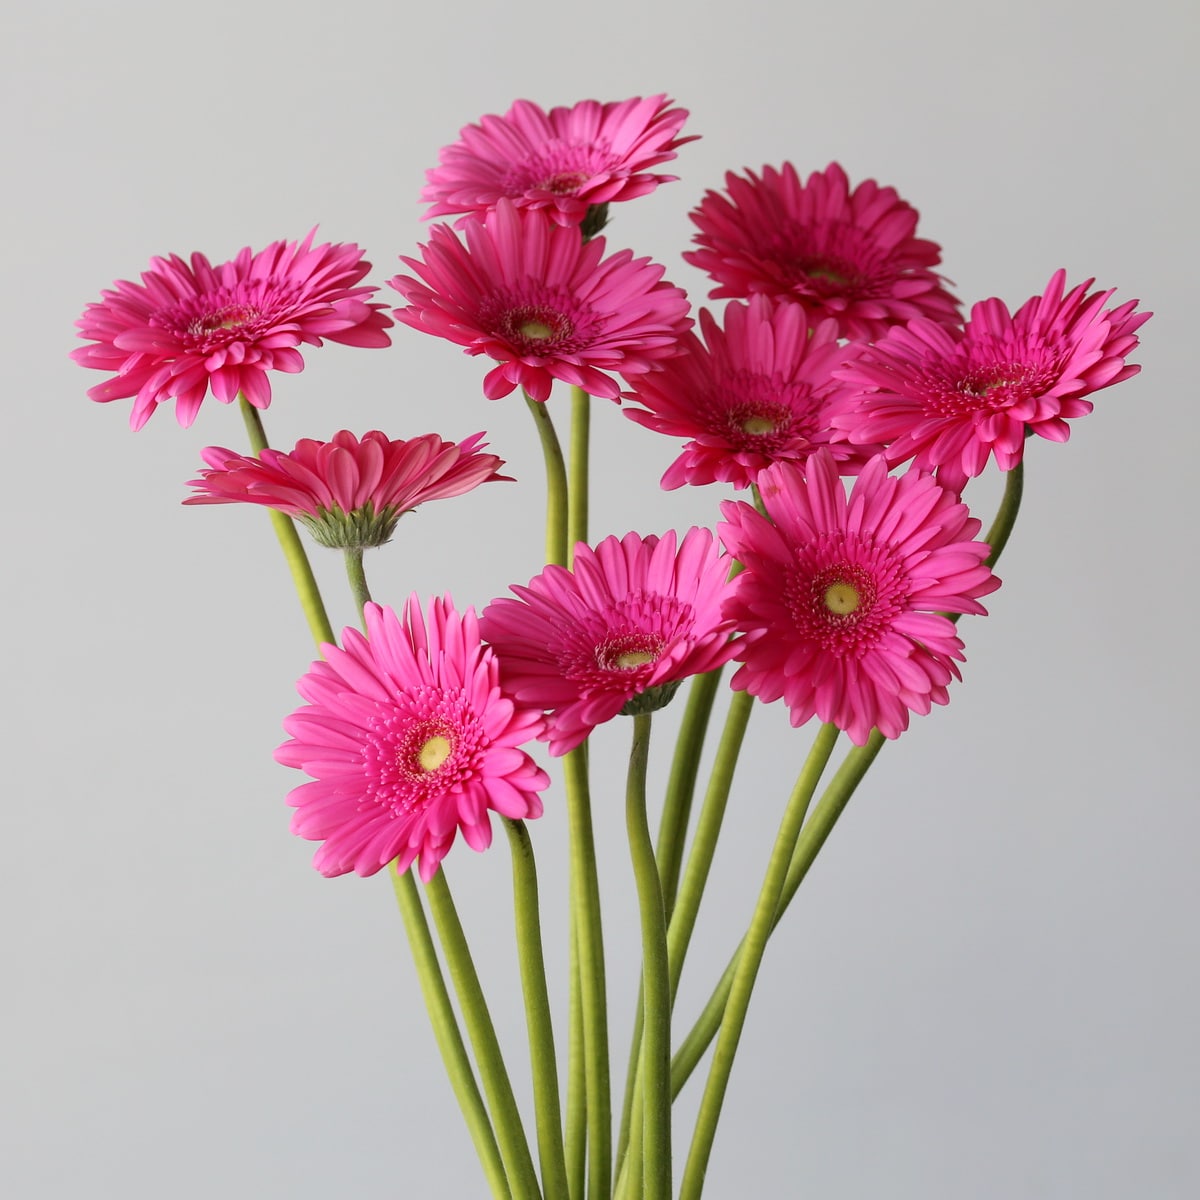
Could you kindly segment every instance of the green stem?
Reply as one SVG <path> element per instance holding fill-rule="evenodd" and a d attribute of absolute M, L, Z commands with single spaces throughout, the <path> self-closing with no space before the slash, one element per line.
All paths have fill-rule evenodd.
<path fill-rule="evenodd" d="M 567 565 L 572 561 L 575 544 L 588 541 L 590 409 L 590 397 L 581 387 L 572 386 L 571 421 L 569 451 L 568 521 L 567 540 Z"/>
<path fill-rule="evenodd" d="M 651 724 L 650 714 L 634 715 L 634 732 L 628 773 L 626 807 L 627 828 L 638 895 L 642 938 L 644 1007 L 641 1067 L 643 1105 L 642 1172 L 645 1200 L 671 1200 L 671 1157 L 670 1035 L 671 991 L 667 952 L 666 925 L 660 879 L 647 817 L 646 802 L 646 782 Z M 632 1159 L 629 1168 L 631 1177 L 639 1165 Z"/>
<path fill-rule="evenodd" d="M 365 574 L 362 547 L 348 547 L 343 550 L 346 571 L 350 587 L 357 610 L 361 614 L 365 605 L 370 602 L 371 598 Z"/>
<path fill-rule="evenodd" d="M 549 1197 L 567 1197 L 568 1189 L 562 1130 L 557 1065 L 543 954 L 537 874 L 532 845 L 525 824 L 520 821 L 505 819 L 504 825 L 509 837 L 513 866 L 514 903 L 519 961 L 526 1012 L 543 1191 Z"/>
<path fill-rule="evenodd" d="M 498 1200 L 510 1200 L 511 1196 L 493 1129 L 481 1096 L 459 1028 L 411 870 L 398 875 L 394 862 L 388 869 L 405 927 L 424 1000 L 448 1077 L 461 1109 L 492 1194 Z"/>
<path fill-rule="evenodd" d="M 1005 488 L 999 509 L 985 539 L 990 548 L 990 553 L 985 562 L 988 567 L 993 567 L 1003 551 L 1012 533 L 1020 507 L 1023 491 L 1024 462 L 1019 462 L 1006 475 Z"/>
<path fill-rule="evenodd" d="M 699 1200 L 720 1114 L 753 989 L 771 931 L 774 926 L 792 860 L 810 802 L 839 735 L 838 727 L 826 722 L 819 731 L 795 785 L 779 829 L 752 918 L 741 947 L 694 1130 L 693 1138 L 681 1185 L 680 1200 Z"/>
<path fill-rule="evenodd" d="M 568 560 L 568 485 L 566 469 L 561 447 L 546 404 L 534 401 L 525 393 L 526 404 L 534 420 L 541 444 L 545 466 L 547 489 L 546 528 L 546 563 L 566 566 Z"/>
<path fill-rule="evenodd" d="M 443 864 L 426 886 L 426 894 L 478 1065 L 498 1139 L 499 1148 L 514 1200 L 537 1200 L 540 1194 L 532 1158 L 490 1013 L 446 879 Z"/>
<path fill-rule="evenodd" d="M 575 1060 L 568 1065 L 571 1072 L 583 1070 L 585 1078 L 588 1142 L 587 1150 L 589 1198 L 607 1200 L 611 1193 L 612 1150 L 611 1108 L 605 965 L 599 884 L 591 813 L 586 744 L 564 755 L 563 764 L 569 827 L 572 932 L 577 944 L 578 970 L 570 982 L 579 986 L 585 1051 L 582 1064 Z"/>
<path fill-rule="evenodd" d="M 586 1176 L 587 1128 L 586 1075 L 586 1048 L 580 980 L 579 937 L 576 929 L 577 913 L 571 904 L 569 948 L 568 1060 L 565 1136 L 565 1152 L 570 1200 L 583 1200 Z"/>
<path fill-rule="evenodd" d="M 269 508 L 271 522 L 283 552 L 308 625 L 318 648 L 327 643 L 333 644 L 336 640 L 306 553 L 293 521 L 288 515 Z M 259 411 L 239 395 L 239 404 L 253 452 L 258 455 L 269 446 Z"/>
<path fill-rule="evenodd" d="M 789 865 L 773 926 L 779 922 L 852 795 L 887 740 L 875 729 L 865 745 L 851 750 L 826 788 L 814 812 L 802 829 Z M 672 1061 L 672 1096 L 679 1094 L 719 1028 L 742 948 L 738 946 L 703 1011 L 681 1044 Z"/>

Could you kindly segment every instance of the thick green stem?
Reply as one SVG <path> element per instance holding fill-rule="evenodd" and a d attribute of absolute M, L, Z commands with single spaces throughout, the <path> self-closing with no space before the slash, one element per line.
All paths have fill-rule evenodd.
<path fill-rule="evenodd" d="M 699 1200 L 722 1105 L 757 975 L 771 930 L 774 926 L 792 860 L 810 802 L 839 735 L 837 727 L 827 722 L 819 731 L 795 785 L 779 829 L 753 915 L 741 947 L 694 1130 L 693 1138 L 681 1185 L 680 1200 Z"/>
<path fill-rule="evenodd" d="M 371 598 L 365 574 L 363 559 L 364 552 L 362 547 L 346 547 L 344 551 L 344 559 L 347 576 L 357 610 L 361 614 L 365 605 L 370 602 Z"/>
<path fill-rule="evenodd" d="M 269 516 L 286 561 L 307 622 L 318 649 L 325 643 L 335 643 L 335 637 L 305 550 L 292 519 L 283 513 L 270 508 Z M 268 445 L 259 411 L 239 396 L 239 405 L 253 451 L 258 456 Z"/>
<path fill-rule="evenodd" d="M 612 1152 L 611 1109 L 605 963 L 599 884 L 591 813 L 586 743 L 562 758 L 568 813 L 570 860 L 571 929 L 576 941 L 578 972 L 573 974 L 571 984 L 580 988 L 584 1046 L 584 1062 L 574 1060 L 568 1065 L 571 1072 L 583 1071 L 585 1080 L 588 1140 L 587 1150 L 589 1198 L 607 1200 L 611 1193 Z"/>
<path fill-rule="evenodd" d="M 565 566 L 568 562 L 568 513 L 569 509 L 567 472 L 560 444 L 546 404 L 534 401 L 525 393 L 527 406 L 534 420 L 541 444 L 545 466 L 547 488 L 546 511 L 546 563 Z"/>
<path fill-rule="evenodd" d="M 572 561 L 575 545 L 579 542 L 588 543 L 590 407 L 590 397 L 581 387 L 572 386 L 571 421 L 569 445 L 569 467 L 567 553 L 567 565 Z"/>
<path fill-rule="evenodd" d="M 496 1132 L 500 1151 L 514 1200 L 537 1200 L 540 1196 L 535 1169 L 507 1071 L 485 998 L 446 879 L 443 864 L 426 886 L 426 894 L 474 1052 Z"/>
<path fill-rule="evenodd" d="M 579 939 L 575 926 L 577 915 L 572 904 L 569 916 L 571 925 L 569 939 L 568 1066 L 565 1129 L 565 1153 L 568 1176 L 570 1200 L 583 1200 L 586 1177 L 587 1130 L 586 1049 L 580 980 Z"/>
<path fill-rule="evenodd" d="M 499 1200 L 510 1200 L 511 1196 L 495 1136 L 461 1034 L 421 903 L 417 887 L 410 870 L 398 875 L 394 862 L 388 869 L 404 924 L 424 1000 L 448 1077 L 467 1124 L 468 1130 L 485 1173 L 492 1196 Z"/>
<path fill-rule="evenodd" d="M 512 855 L 517 944 L 529 1039 L 542 1185 L 544 1196 L 567 1198 L 568 1192 L 556 1056 L 541 937 L 539 895 L 535 860 L 528 832 L 523 822 L 504 819 Z"/>
<path fill-rule="evenodd" d="M 646 811 L 646 782 L 651 724 L 650 714 L 634 715 L 634 734 L 628 774 L 626 808 L 627 828 L 639 903 L 643 957 L 643 1027 L 641 1069 L 643 1106 L 642 1175 L 644 1200 L 670 1200 L 672 1191 L 671 1158 L 670 1038 L 671 994 L 667 952 L 666 925 L 660 880 Z M 628 1166 L 631 1177 L 638 1169 L 638 1163 L 631 1158 Z"/>
<path fill-rule="evenodd" d="M 1020 507 L 1023 491 L 1023 462 L 1019 462 L 1006 475 L 1005 489 L 998 511 L 985 539 L 990 548 L 990 553 L 985 562 L 989 567 L 993 567 L 1003 551 L 1012 533 Z"/>

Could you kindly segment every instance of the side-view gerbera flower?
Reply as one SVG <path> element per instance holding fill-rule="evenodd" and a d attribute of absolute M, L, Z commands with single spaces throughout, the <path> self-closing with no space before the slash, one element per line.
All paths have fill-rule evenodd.
<path fill-rule="evenodd" d="M 1114 290 L 1088 292 L 1092 279 L 1065 293 L 1065 271 L 1058 270 L 1041 296 L 1033 296 L 1013 315 L 999 298 L 977 302 L 965 327 L 957 332 L 921 318 L 893 331 L 838 373 L 850 390 L 841 394 L 831 419 L 853 442 L 886 443 L 892 465 L 912 459 L 918 468 L 937 469 L 939 480 L 960 492 L 968 478 L 978 477 L 992 456 L 1001 470 L 1009 470 L 1021 461 L 1027 432 L 1061 443 L 1069 438 L 1068 420 L 1093 411 L 1087 394 L 1130 378 L 1141 368 L 1124 360 L 1139 343 L 1135 332 L 1152 314 L 1135 312 L 1136 299 L 1113 309 L 1104 308 Z"/>
<path fill-rule="evenodd" d="M 459 131 L 459 141 L 440 150 L 438 167 L 428 170 L 421 199 L 430 203 L 426 218 L 463 213 L 485 213 L 505 197 L 522 206 L 540 208 L 559 224 L 580 225 L 591 207 L 641 196 L 677 177 L 651 173 L 649 169 L 674 158 L 677 147 L 695 138 L 677 136 L 688 114 L 683 108 L 673 108 L 665 95 L 607 103 L 587 100 L 570 107 L 556 107 L 547 112 L 528 100 L 517 100 L 505 115 L 489 115 Z"/>
<path fill-rule="evenodd" d="M 427 621 L 414 594 L 400 617 L 391 609 L 368 603 L 364 610 L 366 637 L 351 627 L 343 632 L 342 646 L 323 645 L 324 661 L 314 662 L 297 687 L 307 704 L 283 722 L 291 738 L 274 753 L 278 762 L 304 771 L 314 778 L 289 792 L 293 833 L 322 842 L 313 863 L 327 877 L 353 872 L 367 877 L 394 860 L 401 873 L 417 860 L 421 880 L 430 880 L 459 832 L 470 847 L 481 852 L 492 842 L 491 811 L 516 820 L 539 817 L 548 777 L 520 747 L 534 738 L 543 723 L 540 713 L 516 705 L 500 685 L 494 652 L 482 645 L 473 609 L 459 615 L 448 597 L 431 601 Z"/>
<path fill-rule="evenodd" d="M 919 470 L 891 478 L 882 455 L 870 460 L 847 493 L 832 456 L 822 448 L 803 466 L 779 463 L 760 474 L 759 485 L 767 517 L 741 501 L 723 501 L 720 534 L 727 549 L 745 566 L 724 611 L 745 634 L 736 656 L 742 663 L 730 684 L 768 702 L 783 697 L 795 727 L 815 716 L 844 730 L 857 745 L 865 744 L 873 728 L 893 739 L 909 726 L 909 712 L 928 713 L 932 704 L 948 702 L 947 684 L 959 675 L 963 645 L 946 613 L 987 613 L 977 601 L 1000 585 L 984 562 L 990 548 L 975 539 L 981 526 L 956 496 Z"/>
<path fill-rule="evenodd" d="M 593 549 L 578 543 L 572 571 L 551 564 L 526 587 L 512 586 L 516 598 L 493 599 L 480 617 L 481 631 L 500 657 L 502 681 L 519 702 L 549 711 L 543 737 L 554 756 L 564 754 L 581 744 L 593 729 L 624 711 L 651 711 L 667 702 L 682 679 L 720 666 L 733 655 L 732 621 L 721 615 L 721 600 L 728 592 L 729 559 L 721 554 L 709 529 L 691 528 L 679 542 L 673 530 L 660 537 L 630 533 L 621 538 L 611 535 Z"/>
<path fill-rule="evenodd" d="M 811 323 L 803 306 L 754 295 L 748 305 L 733 301 L 725 308 L 723 328 L 706 308 L 698 314 L 704 341 L 690 332 L 680 339 L 681 354 L 665 362 L 661 370 L 641 376 L 625 397 L 645 407 L 623 409 L 628 418 L 657 432 L 691 439 L 661 479 L 663 489 L 725 481 L 740 489 L 750 486 L 772 462 L 804 459 L 834 436 L 827 417 L 830 398 L 841 385 L 832 372 L 859 352 L 857 346 L 840 344 L 837 322 L 829 318 Z M 844 473 L 853 474 L 875 451 L 842 442 L 829 446 Z"/>
<path fill-rule="evenodd" d="M 358 285 L 371 268 L 354 244 L 312 244 L 315 228 L 301 242 L 275 242 L 255 254 L 247 246 L 232 260 L 214 267 L 204 255 L 195 252 L 187 262 L 175 255 L 153 258 L 140 283 L 121 280 L 86 309 L 77 323 L 81 336 L 95 343 L 72 351 L 71 357 L 82 366 L 113 372 L 113 377 L 87 391 L 99 403 L 134 397 L 130 426 L 140 430 L 159 405 L 174 397 L 178 424 L 189 427 L 207 393 L 228 404 L 241 393 L 255 408 L 266 409 L 272 397 L 269 371 L 296 373 L 304 368 L 299 344 L 320 346 L 325 339 L 363 348 L 390 345 L 385 305 L 368 301 L 378 288 Z"/>
<path fill-rule="evenodd" d="M 484 395 L 495 400 L 522 386 L 536 402 L 548 399 L 555 378 L 582 388 L 591 395 L 616 400 L 622 390 L 609 371 L 634 379 L 677 352 L 677 338 L 691 326 L 686 293 L 662 280 L 663 268 L 624 249 L 605 259 L 605 241 L 600 237 L 585 241 L 578 228 L 556 225 L 537 209 L 520 209 L 503 199 L 485 221 L 472 217 L 463 227 L 465 246 L 448 226 L 435 226 L 420 259 L 402 259 L 421 279 L 400 275 L 389 281 L 410 304 L 394 311 L 398 321 L 461 345 L 469 355 L 488 355 L 501 363 L 484 377 Z"/>
<path fill-rule="evenodd" d="M 188 485 L 198 490 L 184 504 L 251 503 L 269 506 L 302 521 L 321 545 L 337 548 L 380 546 L 389 540 L 400 517 L 426 501 L 462 495 L 484 482 L 509 479 L 498 472 L 504 461 L 483 451 L 482 432 L 455 444 L 433 434 L 395 441 L 376 430 L 359 437 L 342 430 L 327 442 L 303 438 L 290 453 L 265 448 L 257 459 L 219 447 L 206 447 L 200 454 L 209 467 Z"/>
<path fill-rule="evenodd" d="M 691 216 L 699 231 L 693 239 L 701 247 L 682 256 L 715 280 L 712 298 L 744 298 L 757 292 L 802 304 L 813 318 L 836 318 L 843 338 L 873 341 L 891 326 L 920 316 L 951 325 L 959 321 L 958 302 L 932 268 L 941 261 L 938 244 L 914 236 L 919 214 L 892 189 L 867 179 L 852 190 L 845 172 L 836 162 L 802 180 L 789 162 L 780 169 L 764 167 L 761 175 L 726 173 L 727 197 L 710 190 Z"/>

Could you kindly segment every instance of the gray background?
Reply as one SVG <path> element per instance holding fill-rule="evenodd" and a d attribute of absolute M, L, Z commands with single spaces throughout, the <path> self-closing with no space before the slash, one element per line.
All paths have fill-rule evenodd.
<path fill-rule="evenodd" d="M 7 415 L 6 739 L 2 1132 L 6 1194 L 22 1197 L 480 1196 L 483 1186 L 432 1043 L 386 879 L 323 881 L 308 865 L 312 846 L 288 835 L 284 793 L 299 778 L 270 759 L 311 651 L 264 514 L 242 508 L 180 507 L 203 444 L 244 445 L 237 413 L 209 400 L 189 432 L 164 408 L 139 435 L 127 430 L 128 402 L 91 405 L 83 391 L 104 377 L 69 363 L 74 318 L 114 277 L 136 277 L 152 254 L 203 249 L 215 260 L 308 230 L 367 247 L 381 285 L 424 235 L 416 199 L 426 168 L 461 126 L 524 95 L 545 105 L 667 91 L 692 112 L 674 183 L 618 211 L 609 240 L 655 257 L 701 303 L 705 282 L 678 258 L 692 232 L 685 213 L 726 171 L 791 160 L 805 173 L 838 158 L 852 175 L 894 185 L 918 207 L 961 297 L 1024 300 L 1060 265 L 1157 310 L 1143 334 L 1143 375 L 1101 396 L 1068 445 L 1031 444 L 1026 504 L 987 620 L 966 620 L 967 676 L 950 703 L 885 750 L 769 951 L 711 1166 L 709 1194 L 844 1197 L 1193 1197 L 1197 1192 L 1197 783 L 1187 764 L 1195 735 L 1195 13 L 1187 3 L 840 4 L 504 5 L 60 4 L 4 18 Z M 480 605 L 536 571 L 541 548 L 540 459 L 522 405 L 482 399 L 483 363 L 403 328 L 390 351 L 311 350 L 302 376 L 279 377 L 267 429 L 279 446 L 344 427 L 460 437 L 483 428 L 520 481 L 426 508 L 369 564 L 377 596 L 397 602 L 413 589 Z M 678 1012 L 689 1022 L 742 928 L 789 781 L 810 740 L 776 708 L 757 712 Z M 600 404 L 595 415 L 598 460 L 612 468 L 594 509 L 596 534 L 709 522 L 721 491 L 657 492 L 675 447 Z M 509 935 L 507 850 L 478 857 L 460 845 L 447 861 L 518 1077 L 522 1028 Z M 623 1046 L 635 988 L 633 911 L 617 771 L 597 782 L 616 1046 Z M 536 831 L 555 989 L 564 979 L 563 813 L 557 792 Z M 351 618 L 333 556 L 319 560 L 338 625 Z M 597 761 L 619 761 L 627 732 L 619 723 L 597 735 Z M 986 479 L 967 494 L 987 523 L 997 492 Z M 689 1126 L 694 1086 L 678 1110 Z"/>

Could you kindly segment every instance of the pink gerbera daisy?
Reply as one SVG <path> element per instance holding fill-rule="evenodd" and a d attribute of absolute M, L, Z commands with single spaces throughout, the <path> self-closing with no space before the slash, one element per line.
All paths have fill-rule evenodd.
<path fill-rule="evenodd" d="M 638 197 L 677 177 L 648 173 L 648 169 L 673 159 L 679 146 L 695 138 L 676 136 L 688 114 L 662 95 L 603 104 L 590 99 L 569 107 L 555 107 L 548 113 L 532 102 L 519 99 L 504 116 L 490 115 L 460 131 L 460 141 L 440 150 L 440 165 L 426 172 L 428 181 L 420 198 L 431 203 L 426 218 L 461 213 L 485 213 L 505 197 L 522 206 L 541 208 L 559 224 L 580 225 L 592 207 Z"/>
<path fill-rule="evenodd" d="M 743 664 L 730 683 L 768 702 L 782 697 L 791 709 L 791 723 L 797 727 L 815 715 L 844 729 L 858 746 L 865 743 L 873 727 L 892 739 L 908 727 L 910 711 L 923 714 L 948 700 L 947 683 L 958 677 L 963 645 L 945 613 L 986 613 L 977 600 L 1000 585 L 984 562 L 989 546 L 974 540 L 981 527 L 955 495 L 922 471 L 891 478 L 881 455 L 869 461 L 848 496 L 829 450 L 820 449 L 803 469 L 785 462 L 763 471 L 758 481 L 768 518 L 743 502 L 723 501 L 720 534 L 728 550 L 745 566 L 724 611 L 745 634 L 736 656 Z"/>
<path fill-rule="evenodd" d="M 490 811 L 518 820 L 542 815 L 541 792 L 549 778 L 520 747 L 538 734 L 542 715 L 516 706 L 499 684 L 497 659 L 481 643 L 474 611 L 458 614 L 449 598 L 432 600 L 427 623 L 414 594 L 401 619 L 389 608 L 365 605 L 366 638 L 352 627 L 344 630 L 342 647 L 323 645 L 324 661 L 314 662 L 297 687 L 307 704 L 283 722 L 292 739 L 275 751 L 279 763 L 306 771 L 314 779 L 294 789 L 286 799 L 296 809 L 291 830 L 306 839 L 322 841 L 313 863 L 324 875 L 374 874 L 391 861 L 403 872 L 417 858 L 420 877 L 428 882 L 459 832 L 475 851 L 486 849 L 491 841 Z"/>
<path fill-rule="evenodd" d="M 253 406 L 265 410 L 271 399 L 270 370 L 297 373 L 304 367 L 299 344 L 321 345 L 324 338 L 353 346 L 380 347 L 390 344 L 384 305 L 366 301 L 378 289 L 356 286 L 371 269 L 356 244 L 312 245 L 315 229 L 301 242 L 275 242 L 256 254 L 245 247 L 234 260 L 213 267 L 205 256 L 195 252 L 188 263 L 179 257 L 153 258 L 140 284 L 122 280 L 97 303 L 90 304 L 77 324 L 81 336 L 97 343 L 74 350 L 71 357 L 83 366 L 115 372 L 114 377 L 88 391 L 89 397 L 101 403 L 134 396 L 130 427 L 140 430 L 160 403 L 175 397 L 177 422 L 189 427 L 208 391 L 226 404 L 242 393 Z"/>
<path fill-rule="evenodd" d="M 1093 411 L 1087 394 L 1129 378 L 1141 369 L 1124 359 L 1139 343 L 1135 332 L 1152 314 L 1134 312 L 1137 300 L 1105 310 L 1112 290 L 1087 294 L 1091 279 L 1064 295 L 1065 271 L 1056 272 L 1042 295 L 1030 298 L 1013 316 L 998 298 L 977 302 L 963 331 L 951 330 L 921 318 L 894 330 L 838 374 L 851 388 L 837 405 L 832 421 L 854 442 L 889 443 L 888 458 L 893 465 L 913 458 L 917 468 L 938 469 L 939 480 L 958 491 L 994 457 L 1001 470 L 1009 470 L 1021 460 L 1027 432 L 1061 443 L 1069 438 L 1068 420 Z"/>
<path fill-rule="evenodd" d="M 703 248 L 683 254 L 685 259 L 711 276 L 717 283 L 710 296 L 739 298 L 761 293 L 803 304 L 813 318 L 836 318 L 843 338 L 872 341 L 893 325 L 920 316 L 951 325 L 959 320 L 957 300 L 943 286 L 943 278 L 931 270 L 941 259 L 938 245 L 914 236 L 919 214 L 892 189 L 868 179 L 851 191 L 845 171 L 835 162 L 803 183 L 791 163 L 778 170 L 764 166 L 761 177 L 748 170 L 746 178 L 726 173 L 727 197 L 710 190 L 691 216 L 700 231 L 693 239 Z"/>
<path fill-rule="evenodd" d="M 473 217 L 464 225 L 465 247 L 448 226 L 436 226 L 421 259 L 401 258 L 423 281 L 399 275 L 390 282 L 410 304 L 394 312 L 398 321 L 451 340 L 473 355 L 487 354 L 501 363 L 484 377 L 484 395 L 495 400 L 522 386 L 535 401 L 546 401 L 556 378 L 596 396 L 618 400 L 621 386 L 603 371 L 615 371 L 628 378 L 643 374 L 677 351 L 677 339 L 691 324 L 686 293 L 662 280 L 663 268 L 624 250 L 604 259 L 605 239 L 584 240 L 578 228 L 555 225 L 542 213 L 501 200 L 485 222 Z"/>
<path fill-rule="evenodd" d="M 747 306 L 736 302 L 726 306 L 723 330 L 707 309 L 699 313 L 704 342 L 689 332 L 680 339 L 681 355 L 665 362 L 661 370 L 641 377 L 626 396 L 646 408 L 625 408 L 625 416 L 658 432 L 692 439 L 662 477 L 663 489 L 723 481 L 745 489 L 771 462 L 806 458 L 819 445 L 828 444 L 832 433 L 826 414 L 831 395 L 839 385 L 832 370 L 854 356 L 858 348 L 839 344 L 837 322 L 828 318 L 811 325 L 804 307 L 755 295 Z M 873 452 L 843 442 L 830 447 L 845 473 L 853 473 Z"/>
<path fill-rule="evenodd" d="M 427 501 L 460 495 L 487 481 L 509 479 L 497 473 L 503 460 L 483 452 L 482 432 L 459 443 L 448 442 L 433 433 L 406 440 L 392 440 L 378 430 L 366 433 L 361 440 L 348 431 L 340 431 L 328 443 L 304 438 L 287 454 L 266 448 L 257 459 L 218 447 L 207 447 L 200 453 L 210 468 L 189 483 L 199 493 L 185 500 L 185 504 L 248 502 L 272 507 L 303 522 L 320 544 L 336 548 L 380 546 L 389 540 L 401 515 Z"/>
<path fill-rule="evenodd" d="M 481 629 L 500 657 L 502 681 L 519 702 L 550 711 L 542 738 L 549 741 L 551 754 L 562 755 L 580 745 L 594 728 L 622 712 L 650 712 L 666 703 L 684 677 L 709 671 L 729 660 L 735 648 L 730 642 L 732 621 L 721 616 L 721 600 L 727 593 L 728 558 L 720 555 L 710 530 L 693 527 L 679 544 L 673 530 L 661 538 L 630 533 L 623 538 L 608 537 L 593 550 L 581 543 L 576 546 L 573 571 L 550 565 L 526 587 L 512 587 L 517 599 L 495 598 L 481 615 Z"/>

